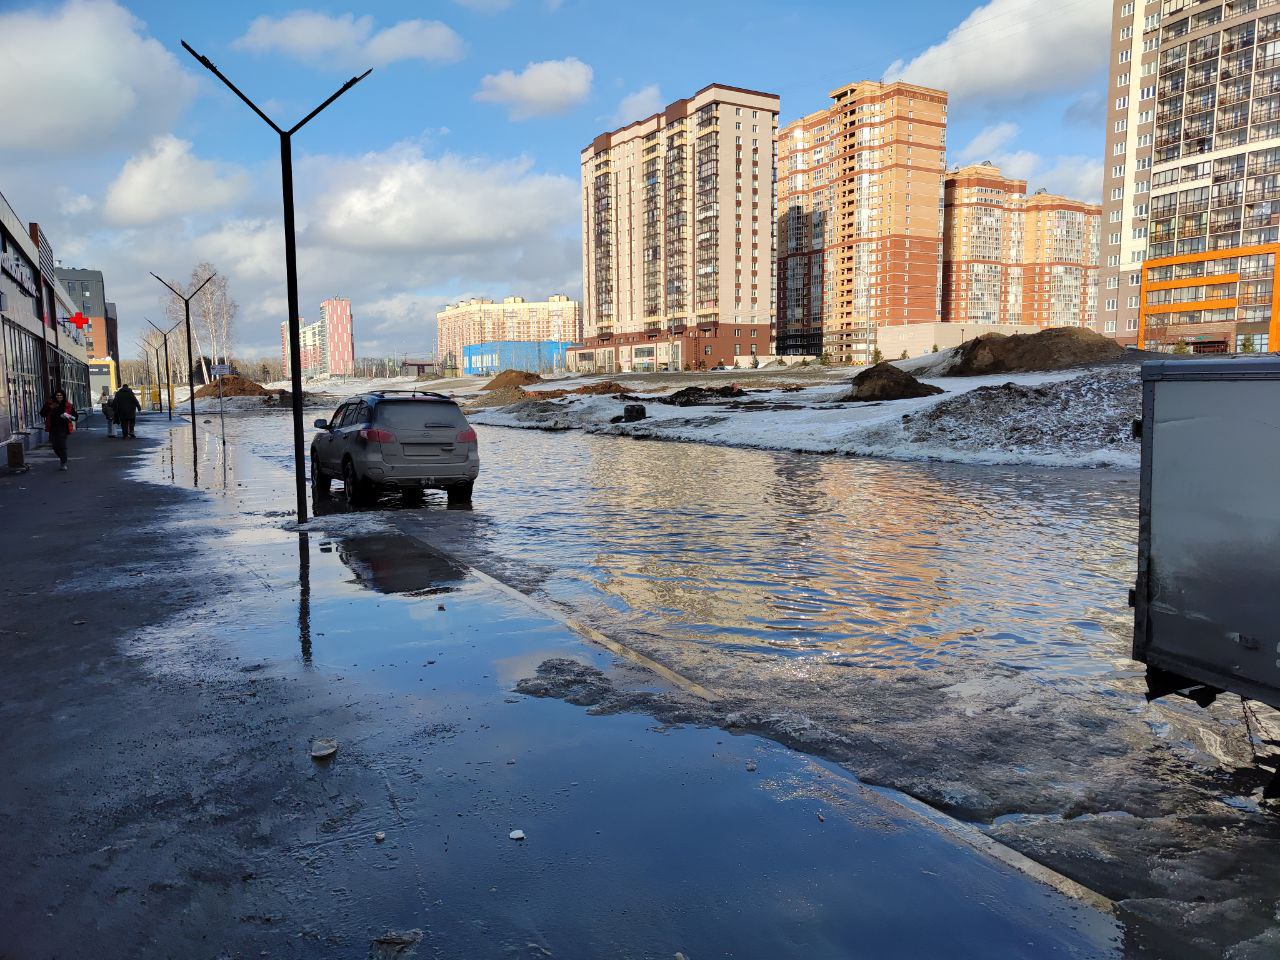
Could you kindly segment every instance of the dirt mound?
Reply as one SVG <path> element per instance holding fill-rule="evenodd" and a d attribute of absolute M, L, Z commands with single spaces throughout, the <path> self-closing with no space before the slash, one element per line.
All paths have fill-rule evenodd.
<path fill-rule="evenodd" d="M 1035 386 L 1010 383 L 977 388 L 942 401 L 922 411 L 904 416 L 895 434 L 912 443 L 966 450 L 1020 450 L 1049 453 L 1080 451 L 1136 451 L 1137 443 L 1132 436 L 1131 423 L 1140 412 L 1141 380 L 1137 368 L 1121 366 L 1076 377 L 1066 381 Z"/>
<path fill-rule="evenodd" d="M 530 395 L 538 399 L 558 399 L 568 396 L 576 395 L 615 396 L 628 396 L 626 389 L 622 384 L 612 381 L 603 381 L 598 383 L 585 385 L 571 390 L 567 389 L 557 389 L 545 391 L 536 391 Z"/>
<path fill-rule="evenodd" d="M 612 381 L 603 381 L 598 383 L 585 385 L 568 392 L 576 394 L 589 395 L 614 395 L 628 392 L 625 387 L 620 383 Z"/>
<path fill-rule="evenodd" d="M 521 402 L 537 395 L 525 391 L 516 385 L 490 391 L 485 395 L 472 400 L 466 404 L 466 409 L 473 410 L 494 407 L 499 407 Z"/>
<path fill-rule="evenodd" d="M 945 373 L 952 376 L 968 376 L 1003 373 L 1054 371 L 1087 364 L 1105 362 L 1121 356 L 1124 351 L 1114 340 L 1084 328 L 1053 328 L 1030 334 L 1017 334 L 1010 336 L 998 333 L 987 333 L 958 347 Z"/>
<path fill-rule="evenodd" d="M 661 402 L 682 407 L 693 406 L 716 401 L 722 399 L 730 399 L 744 397 L 747 393 L 735 384 L 730 384 L 723 387 L 713 389 L 696 386 L 692 386 L 681 389 L 665 398 L 658 398 Z"/>
<path fill-rule="evenodd" d="M 233 374 L 221 377 L 221 396 L 226 397 L 253 396 L 273 396 L 277 391 L 270 390 L 251 380 Z M 219 394 L 219 384 L 215 382 L 203 386 L 196 391 L 195 395 L 196 399 L 209 398 L 217 398 Z"/>
<path fill-rule="evenodd" d="M 852 381 L 853 389 L 843 400 L 863 402 L 895 400 L 926 397 L 943 393 L 941 388 L 919 381 L 912 375 L 883 360 L 858 374 Z"/>
<path fill-rule="evenodd" d="M 516 388 L 541 382 L 542 378 L 536 374 L 518 370 L 506 370 L 499 373 L 481 389 L 488 390 L 498 390 L 515 387 Z"/>

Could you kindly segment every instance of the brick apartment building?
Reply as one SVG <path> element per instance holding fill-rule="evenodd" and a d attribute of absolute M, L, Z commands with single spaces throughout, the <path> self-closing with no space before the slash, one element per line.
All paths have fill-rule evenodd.
<path fill-rule="evenodd" d="M 778 352 L 782 354 L 826 354 L 836 363 L 866 363 L 873 356 L 878 328 L 939 321 L 941 316 L 942 206 L 948 95 L 944 91 L 903 83 L 866 81 L 847 85 L 831 92 L 832 105 L 789 124 L 779 134 L 777 313 Z"/>

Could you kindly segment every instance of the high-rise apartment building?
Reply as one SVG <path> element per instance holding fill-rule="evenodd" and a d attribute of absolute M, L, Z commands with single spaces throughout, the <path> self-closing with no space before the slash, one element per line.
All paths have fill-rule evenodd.
<path fill-rule="evenodd" d="M 459 369 L 463 366 L 464 348 L 484 343 L 507 342 L 581 342 L 583 335 L 582 313 L 580 304 L 566 296 L 557 294 L 540 301 L 528 301 L 518 296 L 507 297 L 500 303 L 489 299 L 473 298 L 450 305 L 437 314 L 437 360 L 444 368 Z"/>
<path fill-rule="evenodd" d="M 350 302 L 347 298 L 333 297 L 321 302 L 319 321 L 308 325 L 299 318 L 300 360 L 303 378 L 314 379 L 335 376 L 352 376 L 355 370 L 353 320 Z M 288 322 L 281 322 L 282 356 L 286 374 L 290 366 Z"/>
<path fill-rule="evenodd" d="M 328 376 L 354 376 L 354 336 L 351 303 L 348 298 L 333 297 L 320 302 L 320 324 L 323 328 L 326 345 L 325 357 Z"/>
<path fill-rule="evenodd" d="M 834 362 L 863 363 L 871 359 L 878 327 L 937 322 L 940 318 L 947 93 L 911 84 L 864 81 L 831 92 L 832 105 L 789 124 L 779 135 L 779 234 L 777 336 L 780 354 L 827 354 Z"/>
<path fill-rule="evenodd" d="M 943 322 L 971 325 L 1020 325 L 1029 327 L 1096 326 L 1100 213 L 1100 206 L 1040 191 L 1028 197 L 1026 181 L 1006 177 L 988 161 L 959 168 L 946 176 L 943 312 Z"/>
<path fill-rule="evenodd" d="M 585 323 L 585 341 L 570 360 L 580 369 L 702 368 L 772 354 L 776 141 L 779 98 L 775 95 L 713 83 L 661 112 L 596 138 L 581 154 Z"/>
<path fill-rule="evenodd" d="M 1097 316 L 1099 237 L 1102 212 L 1100 206 L 1047 193 L 1042 190 L 1026 199 L 1024 225 L 1022 323 L 1038 327 L 1081 326 L 1096 329 Z"/>
<path fill-rule="evenodd" d="M 1138 337 L 1142 267 L 1146 255 L 1156 108 L 1156 77 L 1160 42 L 1158 31 L 1151 30 L 1159 23 L 1162 0 L 1113 0 L 1113 9 L 1103 179 L 1098 331 L 1125 344 L 1136 344 Z"/>
<path fill-rule="evenodd" d="M 1027 181 L 1006 176 L 990 162 L 963 166 L 947 175 L 945 182 L 942 322 L 974 325 L 1022 324 L 1024 239 L 1027 198 Z"/>
<path fill-rule="evenodd" d="M 1152 90 L 1154 129 L 1149 175 L 1149 232 L 1141 279 L 1140 342 L 1154 349 L 1176 349 L 1180 344 L 1197 353 L 1258 352 L 1280 349 L 1280 288 L 1275 273 L 1280 244 L 1280 1 L 1268 0 L 1165 0 L 1149 4 L 1142 25 L 1143 71 Z"/>

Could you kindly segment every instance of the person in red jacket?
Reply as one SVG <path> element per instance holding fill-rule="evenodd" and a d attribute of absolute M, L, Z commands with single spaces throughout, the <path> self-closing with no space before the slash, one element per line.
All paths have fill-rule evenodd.
<path fill-rule="evenodd" d="M 52 447 L 60 460 L 60 470 L 64 471 L 68 470 L 68 438 L 78 417 L 78 412 L 60 387 L 44 405 L 41 412 L 44 418 L 45 426 Z"/>

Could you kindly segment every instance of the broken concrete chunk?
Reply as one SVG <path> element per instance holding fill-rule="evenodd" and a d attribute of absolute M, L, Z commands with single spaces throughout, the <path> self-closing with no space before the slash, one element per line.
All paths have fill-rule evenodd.
<path fill-rule="evenodd" d="M 328 738 L 323 738 L 313 741 L 310 752 L 311 758 L 318 761 L 331 759 L 336 754 L 338 747 L 338 743 L 336 739 Z"/>
<path fill-rule="evenodd" d="M 526 837 L 524 830 L 516 829 L 509 832 L 509 838 L 516 841 L 523 841 Z"/>

